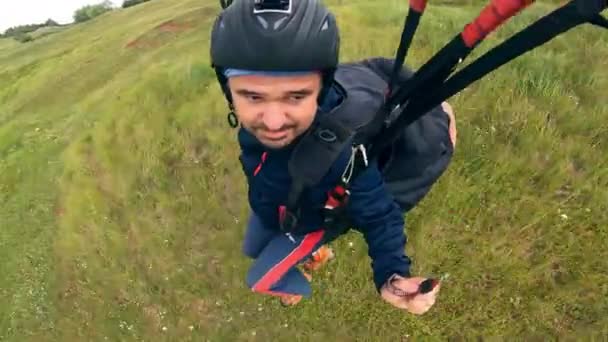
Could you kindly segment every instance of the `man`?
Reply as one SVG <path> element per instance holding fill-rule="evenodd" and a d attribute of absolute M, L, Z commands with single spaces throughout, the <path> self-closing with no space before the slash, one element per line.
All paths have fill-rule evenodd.
<path fill-rule="evenodd" d="M 299 269 L 300 264 L 309 271 L 317 269 L 334 256 L 326 244 L 353 228 L 362 233 L 369 248 L 368 253 L 372 260 L 373 281 L 382 298 L 390 304 L 416 314 L 423 314 L 433 305 L 440 286 L 427 293 L 415 294 L 424 278 L 410 275 L 410 259 L 405 255 L 404 208 L 387 189 L 382 168 L 385 163 L 372 159 L 369 166 L 351 182 L 349 199 L 345 209 L 347 220 L 343 225 L 328 227 L 324 225 L 323 208 L 328 202 L 328 193 L 346 173 L 352 156 L 350 149 L 345 149 L 320 182 L 302 192 L 297 229 L 285 231 L 282 227 L 285 217 L 285 207 L 293 180 L 290 176 L 288 162 L 298 144 L 311 127 L 328 115 L 357 115 L 377 110 L 382 101 L 392 62 L 382 57 L 338 66 L 339 34 L 334 16 L 317 0 L 282 0 L 268 1 L 236 0 L 220 14 L 214 25 L 211 40 L 211 58 L 220 84 L 232 111 L 228 116 L 234 127 L 239 122 L 238 140 L 242 151 L 240 159 L 249 185 L 248 197 L 252 212 L 245 235 L 244 253 L 255 260 L 247 275 L 247 284 L 255 292 L 278 296 L 284 305 L 296 304 L 305 296 L 310 296 L 310 274 Z M 450 107 L 446 104 L 433 115 L 446 125 L 445 134 L 454 148 L 456 135 L 454 118 Z M 374 82 L 357 81 L 357 77 L 366 74 Z M 316 155 L 310 155 L 310 164 L 314 166 Z"/>

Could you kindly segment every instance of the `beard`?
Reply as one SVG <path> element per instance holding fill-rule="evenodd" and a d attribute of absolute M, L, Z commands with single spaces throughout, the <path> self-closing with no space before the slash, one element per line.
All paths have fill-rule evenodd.
<path fill-rule="evenodd" d="M 272 130 L 263 124 L 254 124 L 249 127 L 249 129 L 254 136 L 264 145 L 273 149 L 279 149 L 287 146 L 299 135 L 298 125 L 294 124 L 288 124 L 284 125 L 278 129 Z"/>

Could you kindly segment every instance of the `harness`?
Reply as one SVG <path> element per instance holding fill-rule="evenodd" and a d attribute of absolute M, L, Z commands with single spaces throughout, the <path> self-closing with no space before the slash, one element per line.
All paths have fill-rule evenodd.
<path fill-rule="evenodd" d="M 449 78 L 459 64 L 494 30 L 534 2 L 534 0 L 493 0 L 457 35 L 415 72 L 407 81 L 397 84 L 397 76 L 402 67 L 410 45 L 426 5 L 426 0 L 411 0 L 408 15 L 405 21 L 389 84 L 385 91 L 384 102 L 371 117 L 365 113 L 365 107 L 352 108 L 362 119 L 357 122 L 345 120 L 339 115 L 327 115 L 308 131 L 294 151 L 289 162 L 289 170 L 293 183 L 288 195 L 287 203 L 279 208 L 281 228 L 286 232 L 296 230 L 299 216 L 298 200 L 303 190 L 318 183 L 333 164 L 342 151 L 350 146 L 351 158 L 338 184 L 328 192 L 324 210 L 326 228 L 342 219 L 344 207 L 348 202 L 352 181 L 370 165 L 370 161 L 375 160 L 395 141 L 406 128 L 433 108 L 499 67 L 577 26 L 587 23 L 608 29 L 608 21 L 599 14 L 608 6 L 607 0 L 572 0 L 540 19 L 489 51 Z M 342 82 L 342 88 L 348 88 L 348 83 Z M 335 77 L 340 83 L 340 73 Z"/>

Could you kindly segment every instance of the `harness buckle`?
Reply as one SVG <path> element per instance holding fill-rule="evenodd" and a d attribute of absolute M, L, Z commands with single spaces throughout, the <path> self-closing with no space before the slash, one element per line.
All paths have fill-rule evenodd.
<path fill-rule="evenodd" d="M 351 155 L 348 163 L 341 177 L 342 182 L 345 184 L 349 184 L 355 168 L 356 158 L 359 151 L 363 158 L 364 164 L 366 168 L 369 164 L 366 148 L 363 144 L 359 144 L 351 147 Z"/>
<path fill-rule="evenodd" d="M 279 223 L 280 227 L 283 232 L 290 232 L 294 231 L 298 224 L 298 213 L 293 213 L 289 210 L 288 210 L 286 206 L 282 205 L 279 208 Z"/>

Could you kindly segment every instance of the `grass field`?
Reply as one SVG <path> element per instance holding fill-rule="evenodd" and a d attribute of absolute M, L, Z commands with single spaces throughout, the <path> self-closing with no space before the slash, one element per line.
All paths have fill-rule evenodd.
<path fill-rule="evenodd" d="M 407 217 L 408 253 L 414 260 L 414 273 L 428 275 L 449 274 L 435 308 L 422 317 L 405 314 L 380 301 L 373 287 L 366 247 L 360 235 L 350 234 L 334 244 L 338 258 L 313 278 L 314 297 L 297 308 L 284 310 L 275 299 L 252 294 L 245 286 L 244 275 L 250 262 L 239 253 L 247 215 L 246 188 L 240 169 L 234 131 L 225 123 L 226 108 L 208 61 L 209 27 L 220 6 L 216 1 L 184 0 L 158 0 L 110 13 L 26 44 L 0 38 L 0 341 L 291 341 L 296 340 L 391 341 L 422 337 L 433 339 L 491 337 L 541 340 L 558 337 L 588 340 L 608 336 L 608 157 L 607 59 L 608 34 L 589 26 L 580 27 L 505 66 L 450 100 L 458 119 L 459 145 L 452 166 L 424 201 Z M 404 1 L 327 1 L 337 15 L 343 34 L 342 56 L 345 61 L 374 56 L 393 56 L 406 10 Z M 450 39 L 478 12 L 481 6 L 430 3 L 408 57 L 408 64 L 416 68 Z M 474 52 L 470 60 L 551 9 L 552 5 L 537 3 L 494 35 Z"/>

